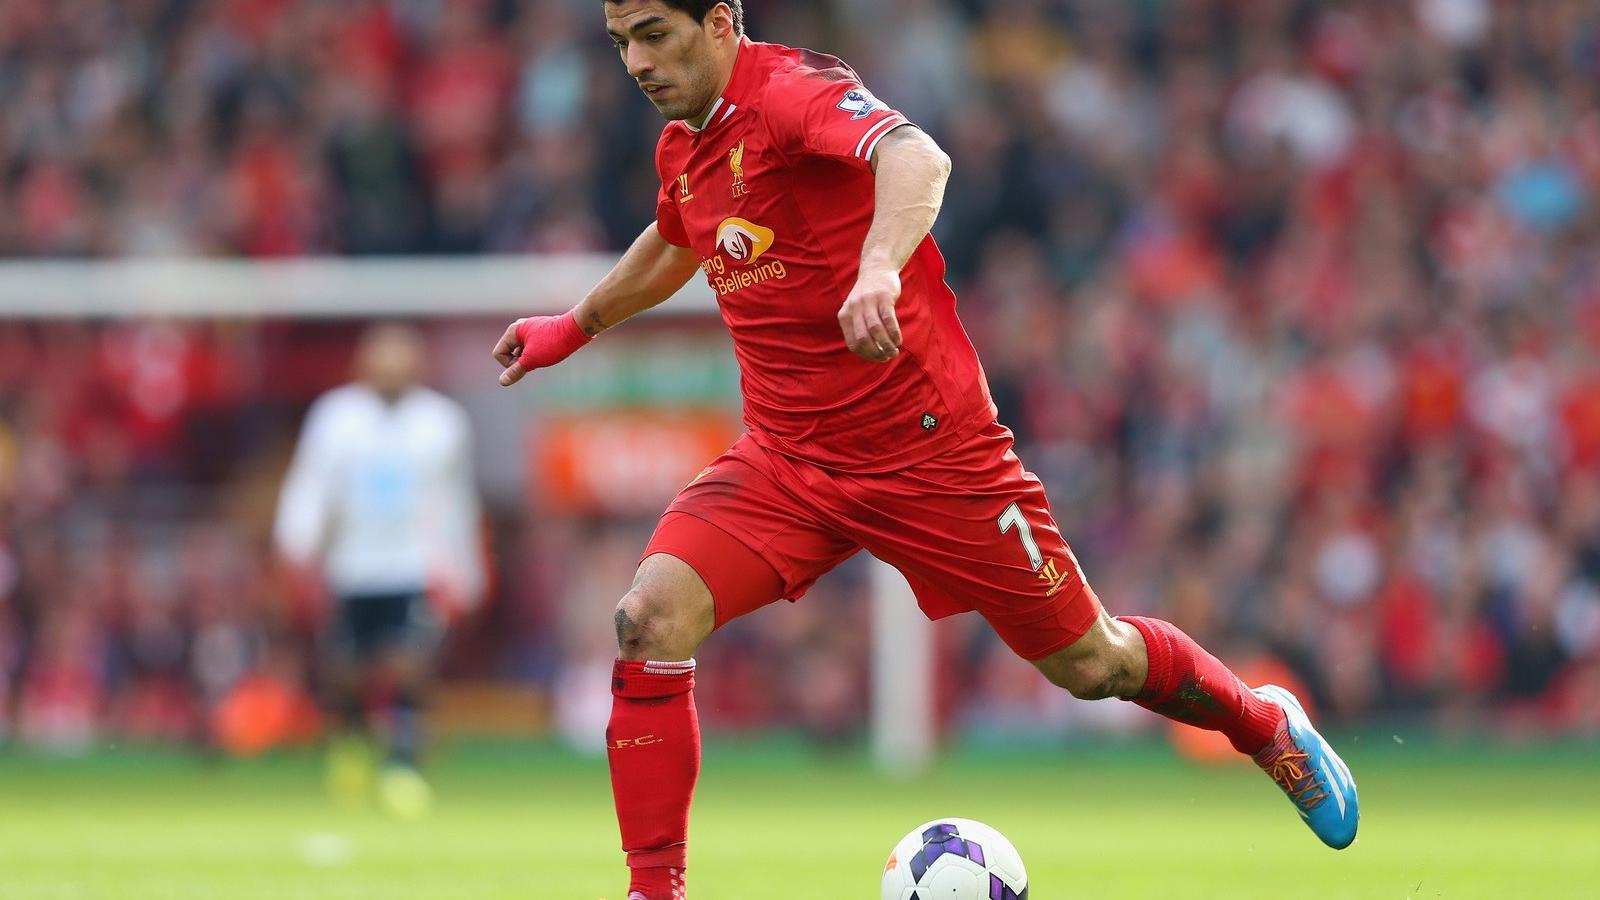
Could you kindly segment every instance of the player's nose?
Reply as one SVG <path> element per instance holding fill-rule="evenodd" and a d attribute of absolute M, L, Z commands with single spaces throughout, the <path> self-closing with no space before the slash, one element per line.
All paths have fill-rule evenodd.
<path fill-rule="evenodd" d="M 637 42 L 631 42 L 628 47 L 625 56 L 625 62 L 629 75 L 635 79 L 641 81 L 654 70 L 654 66 L 645 49 Z"/>

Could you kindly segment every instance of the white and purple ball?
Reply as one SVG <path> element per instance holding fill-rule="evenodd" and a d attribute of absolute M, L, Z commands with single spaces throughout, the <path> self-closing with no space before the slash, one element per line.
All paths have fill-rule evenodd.
<path fill-rule="evenodd" d="M 882 900 L 1028 900 L 1028 885 L 1025 867 L 1017 850 L 1000 832 L 982 823 L 963 818 L 940 818 L 918 826 L 898 842 L 885 865 L 881 893 Z"/>

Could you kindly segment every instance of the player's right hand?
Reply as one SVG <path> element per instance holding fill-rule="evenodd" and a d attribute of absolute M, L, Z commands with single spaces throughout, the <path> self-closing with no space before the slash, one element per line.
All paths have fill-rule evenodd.
<path fill-rule="evenodd" d="M 904 339 L 894 310 L 902 289 L 899 273 L 890 267 L 870 268 L 864 265 L 850 294 L 838 312 L 838 320 L 847 345 L 858 357 L 875 362 L 886 362 L 898 356 Z"/>
<path fill-rule="evenodd" d="M 545 316 L 520 319 L 511 324 L 497 344 L 493 353 L 494 359 L 505 368 L 498 382 L 505 388 L 513 385 L 529 372 L 559 363 L 589 343 L 591 339 L 577 323 L 574 313 L 570 311 L 560 316 Z"/>

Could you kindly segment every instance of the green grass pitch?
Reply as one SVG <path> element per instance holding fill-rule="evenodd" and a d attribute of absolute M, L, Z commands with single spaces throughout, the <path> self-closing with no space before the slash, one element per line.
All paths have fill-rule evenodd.
<path fill-rule="evenodd" d="M 1269 782 L 1250 769 L 1194 767 L 1148 745 L 1090 745 L 1007 756 L 959 756 L 924 778 L 896 783 L 876 776 L 859 754 L 822 755 L 789 745 L 714 745 L 708 749 L 692 836 L 690 887 L 696 900 L 872 900 L 888 848 L 909 827 L 943 814 L 987 820 L 1014 839 L 1029 867 L 1035 900 L 1082 898 L 1600 897 L 1600 746 L 1592 744 L 1533 751 L 1452 750 L 1368 739 L 1346 752 L 1362 791 L 1364 819 L 1358 844 L 1340 854 L 1319 845 Z M 433 765 L 441 806 L 429 821 L 408 826 L 370 811 L 333 809 L 320 793 L 318 759 L 307 753 L 242 763 L 204 763 L 170 754 L 102 752 L 86 760 L 51 761 L 0 752 L 0 900 L 233 900 L 619 900 L 624 881 L 603 761 L 580 759 L 553 748 L 474 745 L 441 752 Z"/>

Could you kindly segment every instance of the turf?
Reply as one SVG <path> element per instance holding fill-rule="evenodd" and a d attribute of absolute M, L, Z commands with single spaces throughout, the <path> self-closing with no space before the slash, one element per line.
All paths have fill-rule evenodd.
<path fill-rule="evenodd" d="M 985 819 L 1011 836 L 1029 865 L 1035 900 L 1076 898 L 1349 897 L 1593 897 L 1600 891 L 1600 748 L 1593 744 L 1534 751 L 1451 750 L 1393 745 L 1378 749 L 1370 739 L 1347 754 L 1362 789 L 1364 818 L 1359 843 L 1341 854 L 1321 848 L 1268 781 L 1249 769 L 1201 769 L 1175 760 L 1160 748 L 1095 746 L 1016 755 L 955 758 L 924 779 L 884 781 L 857 754 L 823 755 L 794 746 L 710 747 L 696 810 L 690 885 L 696 900 L 871 900 L 891 844 L 914 824 L 944 814 Z M 504 898 L 619 900 L 622 873 L 603 762 L 544 747 L 475 746 L 442 753 L 433 768 L 442 804 L 428 822 L 406 826 L 369 811 L 334 810 L 319 793 L 317 759 L 306 754 L 224 765 L 150 752 L 103 752 L 83 760 L 61 762 L 0 753 L 0 899 L 12 900 L 189 900 L 193 898 L 486 900 Z"/>

